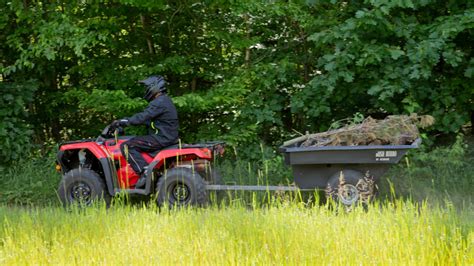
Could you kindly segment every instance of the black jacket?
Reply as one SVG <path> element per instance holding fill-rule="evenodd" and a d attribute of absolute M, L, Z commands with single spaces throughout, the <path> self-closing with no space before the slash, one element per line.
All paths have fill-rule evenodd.
<path fill-rule="evenodd" d="M 171 99 L 165 94 L 163 94 L 151 101 L 146 109 L 142 112 L 138 113 L 127 119 L 130 125 L 140 125 L 145 124 L 149 126 L 150 134 L 154 136 L 161 145 L 168 146 L 178 142 L 178 136 L 179 122 L 176 108 Z"/>

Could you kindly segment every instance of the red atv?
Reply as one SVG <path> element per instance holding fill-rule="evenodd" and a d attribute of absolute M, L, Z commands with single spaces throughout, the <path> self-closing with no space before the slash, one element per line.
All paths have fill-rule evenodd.
<path fill-rule="evenodd" d="M 136 189 L 135 185 L 139 178 L 125 159 L 120 150 L 120 144 L 132 137 L 128 136 L 116 137 L 123 134 L 123 128 L 114 128 L 109 124 L 96 140 L 90 139 L 66 142 L 60 145 L 57 157 L 58 168 L 63 174 L 58 190 L 59 197 L 64 205 L 78 203 L 89 205 L 96 200 L 104 199 L 108 205 L 112 196 L 122 192 L 130 194 L 137 194 L 146 195 L 157 194 L 156 199 L 159 205 L 166 203 L 170 205 L 204 205 L 208 200 L 206 184 L 219 184 L 220 177 L 213 167 L 215 157 L 224 153 L 224 142 L 210 142 L 194 144 L 173 145 L 151 153 L 142 153 L 148 164 L 145 187 L 141 189 Z"/>

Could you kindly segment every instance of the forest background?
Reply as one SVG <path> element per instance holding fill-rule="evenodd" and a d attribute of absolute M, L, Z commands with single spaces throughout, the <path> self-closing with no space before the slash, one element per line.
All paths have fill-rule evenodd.
<path fill-rule="evenodd" d="M 435 125 L 423 133 L 424 143 L 438 144 L 440 136 L 455 136 L 472 126 L 474 118 L 474 3 L 470 1 L 432 1 L 428 0 L 368 1 L 158 1 L 136 0 L 106 1 L 1 1 L 0 13 L 0 166 L 9 167 L 28 158 L 53 158 L 56 146 L 62 141 L 96 137 L 103 127 L 114 120 L 142 110 L 147 104 L 142 98 L 144 89 L 136 81 L 153 74 L 164 75 L 180 116 L 180 136 L 183 142 L 190 143 L 205 140 L 225 140 L 228 144 L 228 152 L 250 161 L 278 157 L 276 149 L 283 141 L 301 134 L 326 130 L 342 118 L 368 116 L 382 118 L 391 114 L 430 114 L 436 119 Z M 144 134 L 144 128 L 128 128 L 126 134 Z M 42 172 L 35 163 L 29 167 L 36 173 Z"/>

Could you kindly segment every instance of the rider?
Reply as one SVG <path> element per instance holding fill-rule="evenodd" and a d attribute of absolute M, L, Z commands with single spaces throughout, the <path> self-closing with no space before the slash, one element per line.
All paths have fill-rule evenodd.
<path fill-rule="evenodd" d="M 178 132 L 179 124 L 177 111 L 171 99 L 166 93 L 166 82 L 162 76 L 151 76 L 138 82 L 145 85 L 146 89 L 144 97 L 149 103 L 148 107 L 142 112 L 136 114 L 128 118 L 125 118 L 112 122 L 116 126 L 140 125 L 145 124 L 149 126 L 149 134 L 145 136 L 136 136 L 121 144 L 121 152 L 133 169 L 140 177 L 135 186 L 137 188 L 144 186 L 146 182 L 145 176 L 147 163 L 140 152 L 152 152 L 177 143 L 178 141 Z"/>

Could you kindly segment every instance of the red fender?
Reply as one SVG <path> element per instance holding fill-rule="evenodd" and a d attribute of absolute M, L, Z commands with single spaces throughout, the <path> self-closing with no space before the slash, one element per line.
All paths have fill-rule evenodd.
<path fill-rule="evenodd" d="M 95 157 L 99 159 L 108 157 L 108 152 L 101 146 L 94 142 L 80 142 L 78 143 L 65 144 L 60 147 L 61 151 L 77 149 L 86 149 L 93 153 Z"/>
<path fill-rule="evenodd" d="M 150 163 L 156 163 L 156 166 L 153 168 L 161 168 L 167 158 L 172 158 L 181 157 L 189 155 L 193 155 L 198 158 L 202 159 L 211 160 L 212 158 L 212 152 L 207 148 L 183 148 L 181 149 L 177 149 L 165 150 L 158 153 L 153 159 Z"/>

